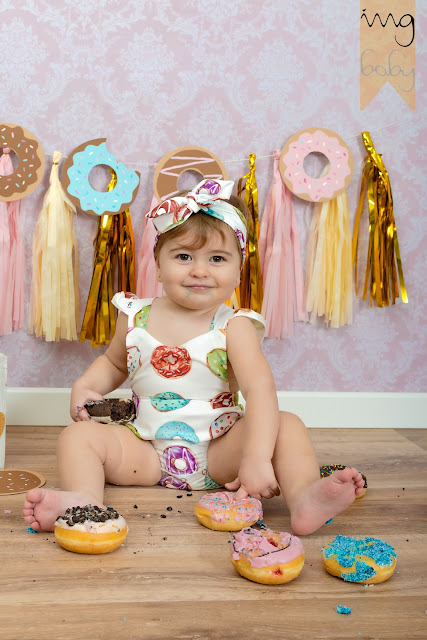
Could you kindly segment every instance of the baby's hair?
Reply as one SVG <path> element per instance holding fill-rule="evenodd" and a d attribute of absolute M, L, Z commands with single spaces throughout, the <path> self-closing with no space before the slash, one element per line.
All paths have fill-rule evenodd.
<path fill-rule="evenodd" d="M 233 230 L 226 223 L 215 217 L 201 211 L 192 214 L 186 221 L 164 233 L 160 234 L 157 244 L 154 251 L 154 256 L 157 261 L 157 259 L 161 248 L 166 241 L 176 239 L 188 233 L 192 234 L 194 238 L 192 245 L 194 249 L 199 249 L 203 247 L 212 236 L 213 232 L 218 233 L 223 241 L 228 229 Z M 229 199 L 224 200 L 240 211 L 247 225 L 248 218 L 250 214 L 248 208 L 242 199 L 232 194 Z M 240 255 L 242 254 L 237 236 L 233 233 Z M 186 196 L 189 191 L 181 191 L 175 196 Z"/>

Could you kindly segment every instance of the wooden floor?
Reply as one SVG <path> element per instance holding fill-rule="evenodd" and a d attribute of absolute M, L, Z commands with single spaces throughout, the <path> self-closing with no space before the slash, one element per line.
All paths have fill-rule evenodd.
<path fill-rule="evenodd" d="M 352 464 L 367 475 L 369 488 L 365 496 L 316 533 L 302 538 L 307 559 L 301 575 L 290 584 L 270 587 L 255 584 L 239 576 L 231 565 L 227 543 L 231 534 L 207 530 L 196 521 L 192 508 L 200 495 L 160 488 L 107 487 L 106 500 L 127 519 L 130 531 L 124 545 L 111 554 L 91 556 L 68 553 L 55 543 L 53 533 L 29 533 L 21 515 L 23 495 L 0 496 L 0 638 L 10 640 L 173 639 L 251 640 L 266 639 L 404 639 L 427 638 L 427 597 L 426 574 L 427 544 L 427 431 L 368 429 L 354 430 L 322 429 L 310 431 L 321 463 Z M 396 548 L 398 569 L 389 581 L 371 587 L 343 582 L 322 570 L 320 552 L 323 545 L 338 534 L 378 536 Z M 59 427 L 7 427 L 6 466 L 38 471 L 45 475 L 47 488 L 59 486 L 54 453 Z M 264 520 L 272 529 L 289 531 L 289 515 L 280 498 L 265 502 Z M 337 604 L 353 608 L 350 616 L 336 613 Z"/>

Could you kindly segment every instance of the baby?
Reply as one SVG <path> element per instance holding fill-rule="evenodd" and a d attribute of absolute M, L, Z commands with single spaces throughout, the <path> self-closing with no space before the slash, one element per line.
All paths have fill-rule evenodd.
<path fill-rule="evenodd" d="M 249 495 L 258 498 L 271 498 L 282 493 L 290 512 L 293 532 L 300 535 L 310 534 L 352 503 L 363 490 L 363 478 L 355 468 L 347 468 L 321 480 L 318 462 L 306 428 L 296 415 L 279 411 L 273 376 L 261 348 L 264 324 L 262 316 L 248 309 L 234 310 L 225 304 L 239 284 L 241 269 L 245 258 L 247 209 L 240 199 L 230 194 L 234 183 L 227 181 L 203 180 L 189 193 L 165 201 L 149 213 L 158 232 L 155 254 L 157 277 L 163 286 L 164 296 L 152 299 L 139 299 L 132 294 L 118 293 L 112 301 L 119 310 L 116 332 L 108 348 L 73 385 L 71 397 L 71 413 L 75 422 L 60 432 L 57 454 L 62 492 L 36 488 L 27 493 L 24 509 L 25 520 L 35 530 L 53 530 L 56 518 L 69 507 L 88 504 L 103 506 L 105 484 L 150 486 L 157 484 L 182 490 L 198 490 L 224 486 L 239 498 Z M 129 375 L 137 412 L 136 419 L 125 425 L 104 425 L 91 420 L 84 406 L 89 400 L 102 400 L 104 395 L 121 386 Z M 238 390 L 246 401 L 245 408 L 239 403 Z"/>

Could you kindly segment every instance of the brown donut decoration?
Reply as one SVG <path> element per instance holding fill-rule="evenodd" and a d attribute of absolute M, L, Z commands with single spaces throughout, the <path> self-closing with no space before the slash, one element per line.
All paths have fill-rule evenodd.
<path fill-rule="evenodd" d="M 227 173 L 225 167 L 219 158 L 209 151 L 201 147 L 191 146 L 185 146 L 176 149 L 163 156 L 156 166 L 153 180 L 154 192 L 158 200 L 161 201 L 174 196 L 179 192 L 178 184 L 178 180 L 182 173 L 189 170 L 199 172 L 202 178 L 218 180 L 227 180 Z"/>
<path fill-rule="evenodd" d="M 0 147 L 8 151 L 13 150 L 17 156 L 19 161 L 18 167 L 11 175 L 5 176 L 0 176 L 0 201 L 15 201 L 23 198 L 30 194 L 39 184 L 44 174 L 45 158 L 41 144 L 33 134 L 21 126 L 10 123 L 0 124 Z"/>
<path fill-rule="evenodd" d="M 122 163 L 118 163 L 114 156 L 106 147 L 106 137 L 87 141 L 76 147 L 68 157 L 64 164 L 62 176 L 62 184 L 72 202 L 84 212 L 95 215 L 114 215 L 127 210 L 135 199 L 138 192 L 140 181 L 140 173 L 130 170 Z M 89 175 L 92 169 L 99 165 L 106 165 L 116 173 L 117 182 L 113 189 L 107 192 L 94 190 L 89 181 Z"/>

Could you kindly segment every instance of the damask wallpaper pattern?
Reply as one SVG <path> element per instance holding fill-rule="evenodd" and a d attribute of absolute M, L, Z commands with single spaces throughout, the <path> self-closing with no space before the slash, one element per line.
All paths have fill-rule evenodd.
<path fill-rule="evenodd" d="M 167 152 L 182 145 L 201 145 L 222 158 L 231 179 L 238 180 L 247 170 L 249 152 L 257 155 L 256 171 L 261 212 L 272 176 L 272 152 L 300 129 L 315 126 L 334 129 L 349 145 L 355 160 L 354 176 L 348 191 L 352 221 L 357 204 L 364 153 L 360 131 L 369 130 L 390 174 L 409 303 L 378 310 L 355 296 L 353 325 L 337 329 L 326 329 L 320 320 L 316 325 L 296 323 L 293 337 L 282 341 L 266 340 L 263 348 L 273 370 L 278 389 L 289 391 L 371 391 L 420 392 L 427 388 L 426 349 L 426 243 L 425 171 L 426 158 L 425 47 L 420 37 L 417 42 L 417 109 L 413 113 L 388 84 L 363 112 L 359 108 L 359 3 L 330 0 L 314 3 L 309 0 L 128 0 L 122 3 L 115 0 L 0 0 L 0 35 L 2 44 L 1 121 L 20 124 L 38 136 L 48 157 L 44 181 L 23 203 L 26 237 L 26 319 L 31 281 L 31 245 L 33 232 L 46 188 L 54 149 L 66 156 L 80 143 L 102 136 L 118 160 L 141 172 L 141 187 L 131 211 L 138 250 L 140 241 L 142 217 L 152 196 L 153 165 Z M 0 339 L 0 350 L 9 356 L 8 386 L 68 387 L 103 349 L 94 350 L 89 343 L 46 343 L 27 334 L 26 327 Z M 98 221 L 79 211 L 74 220 L 79 246 L 79 284 L 83 316 L 93 264 L 93 241 Z M 294 197 L 304 253 L 312 208 Z M 418 3 L 417 26 L 425 22 L 426 10 Z M 193 186 L 195 177 L 188 174 L 179 186 Z"/>

